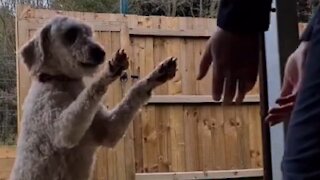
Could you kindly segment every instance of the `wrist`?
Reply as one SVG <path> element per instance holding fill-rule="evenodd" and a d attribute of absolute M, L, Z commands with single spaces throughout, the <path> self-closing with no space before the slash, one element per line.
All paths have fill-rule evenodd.
<path fill-rule="evenodd" d="M 238 31 L 233 31 L 217 26 L 217 31 L 220 32 L 218 31 L 226 33 L 233 35 L 244 37 L 256 37 L 260 35 L 260 34 L 264 32 L 260 31 L 256 32 L 254 31 L 250 32 L 246 31 L 248 32 Z"/>

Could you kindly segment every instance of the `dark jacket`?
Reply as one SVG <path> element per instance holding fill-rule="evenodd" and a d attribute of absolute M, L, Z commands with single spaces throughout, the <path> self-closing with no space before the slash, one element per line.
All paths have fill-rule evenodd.
<path fill-rule="evenodd" d="M 221 28 L 227 31 L 237 33 L 257 33 L 266 31 L 269 27 L 270 21 L 270 16 L 272 0 L 221 0 L 218 15 L 217 25 Z M 308 41 L 310 37 L 312 29 L 312 22 L 310 22 L 307 28 L 303 34 L 300 40 Z M 318 11 L 316 16 L 319 16 L 320 14 Z"/>
<path fill-rule="evenodd" d="M 221 0 L 220 4 L 220 8 L 218 14 L 218 18 L 217 22 L 218 26 L 225 30 L 230 32 L 243 33 L 247 33 L 262 32 L 268 30 L 270 19 L 271 6 L 272 0 Z"/>
<path fill-rule="evenodd" d="M 320 14 L 319 12 L 319 8 L 316 12 L 315 10 L 315 14 L 314 16 L 311 20 L 306 28 L 300 38 L 301 41 L 308 41 L 310 40 L 313 29 L 316 19 L 319 19 Z"/>

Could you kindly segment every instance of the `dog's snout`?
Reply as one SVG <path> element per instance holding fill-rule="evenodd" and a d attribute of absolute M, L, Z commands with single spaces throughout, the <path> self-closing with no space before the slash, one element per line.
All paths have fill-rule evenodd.
<path fill-rule="evenodd" d="M 94 47 L 91 47 L 90 51 L 90 55 L 93 60 L 97 63 L 102 63 L 104 60 L 105 56 L 105 52 L 101 47 L 97 46 L 92 46 Z"/>

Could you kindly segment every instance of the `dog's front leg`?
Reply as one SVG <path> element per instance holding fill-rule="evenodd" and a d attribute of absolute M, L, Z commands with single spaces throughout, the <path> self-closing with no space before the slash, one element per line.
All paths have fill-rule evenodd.
<path fill-rule="evenodd" d="M 58 146 L 63 147 L 72 147 L 77 145 L 92 123 L 92 121 L 99 107 L 101 99 L 106 92 L 108 85 L 112 83 L 122 72 L 124 70 L 128 68 L 128 60 L 127 56 L 123 50 L 116 52 L 114 57 L 109 63 L 105 72 L 95 81 L 89 86 L 82 91 L 78 96 L 61 114 L 56 122 L 56 126 L 55 142 Z"/>
<path fill-rule="evenodd" d="M 147 77 L 139 81 L 131 88 L 127 94 L 119 104 L 112 110 L 108 113 L 103 113 L 108 115 L 104 120 L 96 120 L 101 123 L 97 123 L 95 129 L 100 129 L 99 133 L 100 139 L 102 144 L 111 147 L 115 146 L 118 141 L 124 134 L 129 124 L 134 117 L 134 116 L 143 105 L 147 102 L 151 95 L 151 91 L 156 87 L 164 83 L 175 76 L 176 68 L 176 58 L 169 58 L 158 65 L 154 71 L 150 73 Z M 105 131 L 104 134 L 101 134 L 102 126 Z M 101 139 L 101 135 L 105 136 Z M 99 114 L 103 114 L 101 111 Z"/>

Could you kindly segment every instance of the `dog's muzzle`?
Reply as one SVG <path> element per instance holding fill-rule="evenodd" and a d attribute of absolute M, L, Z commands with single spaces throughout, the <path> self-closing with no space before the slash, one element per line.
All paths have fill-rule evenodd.
<path fill-rule="evenodd" d="M 92 47 L 91 47 L 89 51 L 90 58 L 94 61 L 95 64 L 100 64 L 104 62 L 105 56 L 105 51 L 100 47 L 96 45 Z"/>

